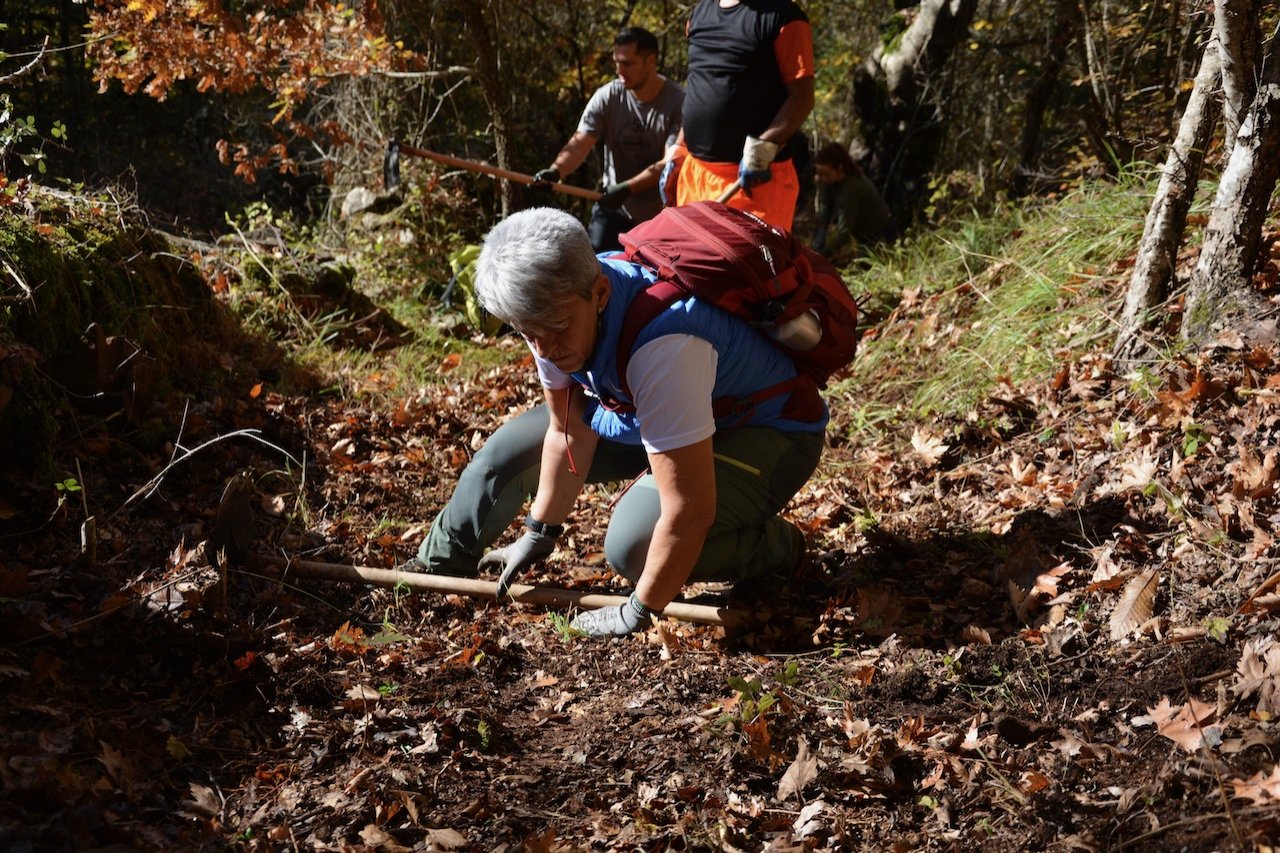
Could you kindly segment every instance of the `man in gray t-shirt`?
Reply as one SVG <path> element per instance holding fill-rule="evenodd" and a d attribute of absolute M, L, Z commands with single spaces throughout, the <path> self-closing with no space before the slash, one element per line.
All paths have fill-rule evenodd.
<path fill-rule="evenodd" d="M 654 34 L 634 26 L 621 29 L 614 42 L 613 57 L 619 78 L 599 88 L 589 100 L 576 130 L 549 168 L 536 173 L 537 180 L 559 182 L 582 163 L 598 139 L 604 139 L 603 197 L 594 205 L 588 231 L 597 252 L 619 249 L 618 234 L 655 215 L 663 206 L 656 188 L 667 148 L 673 144 L 680 130 L 684 95 L 683 89 L 657 72 L 658 44 Z"/>

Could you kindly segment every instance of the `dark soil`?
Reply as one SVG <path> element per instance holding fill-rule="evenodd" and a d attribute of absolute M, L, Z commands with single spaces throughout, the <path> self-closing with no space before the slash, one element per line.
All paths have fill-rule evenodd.
<path fill-rule="evenodd" d="M 788 511 L 812 535 L 812 568 L 789 589 L 690 588 L 688 596 L 752 611 L 754 619 L 734 630 L 667 621 L 636 637 L 602 642 L 569 637 L 545 608 L 315 581 L 254 567 L 247 557 L 267 554 L 390 568 L 411 554 L 467 457 L 500 420 L 529 403 L 533 386 L 513 341 L 511 366 L 473 378 L 459 374 L 391 405 L 273 390 L 264 345 L 226 351 L 227 383 L 152 400 L 146 416 L 169 426 L 168 442 L 138 443 L 136 419 L 79 413 L 54 454 L 83 491 L 59 492 L 35 475 L 6 472 L 0 509 L 0 683 L 0 837 L 6 850 L 316 849 L 321 850 L 1251 850 L 1280 835 L 1275 706 L 1280 699 L 1275 582 L 1277 370 L 1273 352 L 1220 350 L 1199 365 L 1167 364 L 1159 393 L 1141 399 L 1089 355 L 1062 367 L 1072 379 L 1016 390 L 1020 415 L 994 399 L 964 423 L 930 425 L 949 447 L 942 456 L 833 440 L 821 473 Z M 594 490 L 581 502 L 565 545 L 534 582 L 618 591 L 599 556 L 610 491 Z M 1125 595 L 1154 570 L 1154 595 L 1145 605 Z M 91 550 L 80 546 L 86 510 L 96 518 Z M 1206 440 L 1188 453 L 1189 421 Z M 219 571 L 215 543 L 233 559 Z M 1250 648 L 1261 661 L 1245 679 Z"/>

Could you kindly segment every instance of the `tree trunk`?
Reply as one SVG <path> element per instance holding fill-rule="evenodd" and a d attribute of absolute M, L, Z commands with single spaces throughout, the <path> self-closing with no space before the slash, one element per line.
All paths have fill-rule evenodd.
<path fill-rule="evenodd" d="M 870 57 L 854 71 L 853 98 L 863 137 L 860 146 L 870 153 L 864 167 L 878 186 L 902 228 L 911 222 L 923 198 L 944 132 L 936 99 L 936 87 L 931 79 L 964 41 L 977 8 L 977 0 L 922 0 L 916 8 L 916 15 L 893 50 Z"/>
<path fill-rule="evenodd" d="M 1050 32 L 1040 73 L 1027 96 L 1020 147 L 1019 163 L 1012 185 L 1014 195 L 1020 197 L 1032 191 L 1037 181 L 1039 161 L 1042 144 L 1045 114 L 1058 84 L 1067 50 L 1079 30 L 1080 12 L 1076 0 L 1057 0 L 1053 30 Z"/>
<path fill-rule="evenodd" d="M 1221 178 L 1201 253 L 1189 285 L 1183 325 L 1183 338 L 1196 345 L 1204 345 L 1224 330 L 1237 329 L 1247 339 L 1274 332 L 1274 320 L 1265 327 L 1256 323 L 1266 304 L 1252 292 L 1252 276 L 1257 264 L 1261 239 L 1261 229 L 1280 171 L 1280 76 L 1273 67 L 1257 91 L 1237 137 L 1237 142 Z"/>
<path fill-rule="evenodd" d="M 1214 29 L 1219 45 L 1224 106 L 1224 151 L 1233 150 L 1237 133 L 1252 100 L 1256 87 L 1258 31 L 1258 0 L 1217 0 L 1214 9 Z"/>
<path fill-rule="evenodd" d="M 1174 274 L 1176 257 L 1181 244 L 1186 220 L 1218 114 L 1216 95 L 1220 69 L 1216 39 L 1210 38 L 1202 57 L 1200 69 L 1163 169 L 1160 181 L 1146 220 L 1143 234 L 1119 323 L 1119 332 L 1114 353 L 1122 372 L 1153 349 L 1141 333 L 1150 326 L 1153 311 L 1166 299 Z"/>
<path fill-rule="evenodd" d="M 507 111 L 511 103 L 497 53 L 497 40 L 488 19 L 493 3 L 471 0 L 456 0 L 454 7 L 464 22 L 477 57 L 476 68 L 477 77 L 491 116 L 491 126 L 497 163 L 500 168 L 512 171 L 509 152 L 509 125 Z M 516 189 L 510 181 L 499 181 L 502 218 L 508 216 L 516 207 Z"/>

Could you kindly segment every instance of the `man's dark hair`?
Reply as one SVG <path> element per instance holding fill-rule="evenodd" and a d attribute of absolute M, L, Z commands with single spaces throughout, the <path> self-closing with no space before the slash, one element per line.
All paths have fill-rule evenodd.
<path fill-rule="evenodd" d="M 623 27 L 617 34 L 614 41 L 614 46 L 619 47 L 627 45 L 634 45 L 638 54 L 656 55 L 660 52 L 656 36 L 649 31 L 638 27 Z"/>

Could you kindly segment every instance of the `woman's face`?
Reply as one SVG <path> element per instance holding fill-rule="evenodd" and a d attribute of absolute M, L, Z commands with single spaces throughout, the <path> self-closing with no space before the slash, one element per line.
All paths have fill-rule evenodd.
<path fill-rule="evenodd" d="M 598 317 L 607 303 L 610 290 L 608 279 L 601 273 L 593 284 L 589 297 L 574 296 L 544 327 L 517 327 L 517 331 L 522 335 L 539 357 L 554 364 L 562 372 L 571 373 L 582 369 L 595 349 Z"/>
<path fill-rule="evenodd" d="M 845 177 L 844 169 L 838 166 L 834 166 L 823 164 L 817 164 L 815 167 L 815 177 L 818 182 L 827 185 L 832 185 L 840 183 Z"/>

